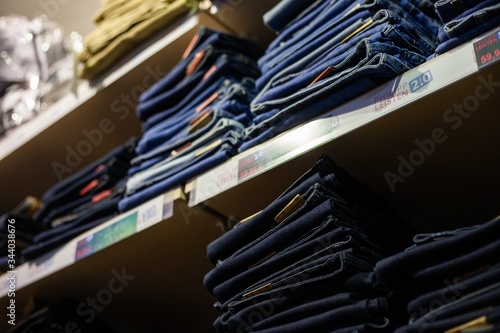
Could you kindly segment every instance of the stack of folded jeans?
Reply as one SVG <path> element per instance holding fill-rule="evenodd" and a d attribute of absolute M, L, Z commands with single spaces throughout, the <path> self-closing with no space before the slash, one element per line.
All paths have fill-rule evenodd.
<path fill-rule="evenodd" d="M 253 125 L 246 130 L 245 140 L 239 151 L 243 151 L 336 107 L 343 103 L 424 62 L 435 51 L 438 23 L 429 13 L 429 4 L 424 1 L 420 7 L 415 4 L 420 1 L 408 0 L 396 2 L 388 0 L 345 0 L 335 1 L 317 0 L 297 15 L 297 10 L 303 6 L 293 7 L 290 12 L 281 8 L 266 19 L 275 25 L 282 14 L 290 22 L 278 22 L 279 27 L 285 26 L 276 39 L 271 43 L 264 56 L 259 59 L 258 63 L 263 75 L 255 82 L 259 92 L 251 104 L 252 110 L 256 115 Z M 284 1 L 285 7 L 294 5 L 294 1 Z M 296 16 L 292 20 L 291 13 Z"/>
<path fill-rule="evenodd" d="M 391 306 L 386 288 L 380 287 L 373 278 L 373 267 L 378 260 L 401 250 L 410 244 L 413 230 L 382 200 L 324 156 L 270 205 L 260 212 L 245 220 L 241 221 L 231 230 L 208 246 L 208 259 L 218 266 L 205 276 L 204 285 L 217 299 L 216 307 L 223 313 L 213 324 L 218 332 L 388 332 L 393 324 L 389 319 Z"/>
<path fill-rule="evenodd" d="M 58 183 L 45 192 L 42 197 L 43 207 L 33 214 L 33 219 L 16 219 L 16 230 L 24 229 L 35 230 L 26 238 L 28 246 L 18 252 L 17 264 L 36 257 L 67 242 L 76 236 L 106 221 L 118 214 L 118 203 L 125 191 L 125 186 L 131 159 L 135 156 L 136 139 L 131 139 L 128 143 L 115 149 L 102 158 Z"/>
<path fill-rule="evenodd" d="M 139 118 L 142 122 L 144 133 L 136 148 L 137 156 L 132 162 L 125 198 L 120 202 L 119 207 L 122 212 L 130 209 L 155 197 L 228 159 L 236 153 L 242 132 L 251 122 L 253 115 L 248 105 L 255 94 L 255 78 L 260 75 L 256 60 L 262 53 L 259 48 L 249 41 L 204 28 L 201 28 L 178 65 L 167 75 L 142 95 L 136 111 Z"/>
<path fill-rule="evenodd" d="M 497 0 L 440 0 L 435 3 L 435 9 L 443 25 L 440 27 L 438 35 L 440 43 L 435 52 L 437 54 L 441 54 L 492 29 L 500 26 L 500 5 Z"/>
<path fill-rule="evenodd" d="M 484 224 L 452 231 L 416 235 L 414 239 L 414 245 L 403 252 L 383 260 L 376 265 L 375 273 L 380 281 L 395 293 L 407 310 L 407 324 L 394 331 L 398 333 L 425 332 L 500 332 L 500 326 L 500 237 L 500 216 Z"/>
<path fill-rule="evenodd" d="M 188 4 L 194 2 L 190 0 L 116 0 L 103 0 L 102 7 L 93 19 L 98 28 L 85 37 L 83 48 L 79 55 L 79 60 L 83 65 L 78 74 L 84 78 L 92 78 L 101 73 L 130 51 L 136 46 L 162 28 L 170 24 L 182 14 L 189 10 Z"/>

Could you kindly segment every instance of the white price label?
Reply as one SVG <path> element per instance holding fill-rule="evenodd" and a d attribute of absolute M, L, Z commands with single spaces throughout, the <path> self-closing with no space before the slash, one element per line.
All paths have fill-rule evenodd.
<path fill-rule="evenodd" d="M 146 228 L 163 220 L 163 212 L 164 196 L 162 195 L 146 203 L 138 208 L 137 227 L 137 232 Z"/>

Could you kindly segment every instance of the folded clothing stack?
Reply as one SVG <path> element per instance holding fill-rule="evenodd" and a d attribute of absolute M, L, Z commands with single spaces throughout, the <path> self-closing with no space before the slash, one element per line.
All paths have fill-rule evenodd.
<path fill-rule="evenodd" d="M 439 29 L 438 37 L 440 43 L 436 50 L 435 54 L 441 54 L 492 29 L 500 26 L 500 5 L 497 0 L 440 0 L 435 3 L 435 9 L 443 25 Z"/>
<path fill-rule="evenodd" d="M 123 196 L 131 160 L 135 155 L 136 139 L 132 139 L 122 146 L 115 149 L 100 159 L 53 186 L 42 195 L 43 208 L 38 205 L 35 213 L 24 214 L 22 220 L 17 210 L 12 213 L 5 215 L 5 219 L 15 219 L 16 230 L 29 229 L 28 237 L 24 237 L 25 246 L 18 248 L 16 264 L 20 264 L 24 261 L 34 258 L 65 243 L 80 234 L 108 220 L 118 214 L 118 202 Z M 6 271 L 9 257 L 5 255 L 1 261 L 1 269 Z M 16 238 L 21 237 L 18 232 Z"/>
<path fill-rule="evenodd" d="M 142 95 L 136 110 L 138 117 L 142 121 L 144 133 L 136 148 L 137 156 L 132 162 L 133 166 L 129 172 L 125 198 L 119 203 L 120 211 L 126 211 L 155 197 L 226 160 L 236 154 L 242 131 L 251 123 L 253 114 L 250 110 L 249 103 L 255 95 L 255 80 L 260 74 L 255 60 L 263 53 L 258 47 L 249 41 L 202 27 L 195 36 L 178 65 L 168 74 Z"/>
<path fill-rule="evenodd" d="M 84 78 L 92 78 L 104 71 L 139 44 L 159 30 L 175 21 L 178 17 L 189 10 L 189 5 L 195 5 L 197 1 L 189 0 L 103 0 L 101 8 L 94 18 L 97 28 L 85 37 L 83 48 L 78 57 L 83 66 L 80 68 L 79 75 Z"/>
<path fill-rule="evenodd" d="M 281 30 L 258 63 L 263 75 L 255 82 L 259 92 L 250 105 L 256 115 L 253 125 L 247 129 L 240 151 L 246 150 L 302 123 L 320 115 L 424 62 L 433 54 L 436 47 L 436 38 L 439 25 L 426 1 L 408 0 L 395 2 L 388 0 L 346 0 L 334 1 L 316 0 L 305 7 L 303 2 L 284 0 L 263 17 L 268 25 Z"/>
<path fill-rule="evenodd" d="M 217 266 L 205 276 L 204 285 L 217 299 L 216 307 L 224 313 L 213 324 L 218 332 L 389 332 L 397 324 L 391 320 L 392 308 L 388 290 L 374 280 L 373 268 L 380 259 L 400 251 L 411 243 L 413 228 L 406 223 L 381 199 L 324 156 L 309 170 L 264 210 L 241 222 L 234 228 L 208 246 L 208 259 Z"/>
<path fill-rule="evenodd" d="M 375 270 L 378 279 L 396 295 L 402 308 L 406 309 L 406 324 L 394 331 L 398 333 L 428 333 L 435 332 L 460 333 L 471 332 L 491 333 L 500 331 L 500 260 L 498 255 L 500 251 L 500 216 L 484 224 L 455 230 L 426 234 L 420 234 L 414 237 L 414 245 L 403 252 L 396 254 L 377 263 Z"/>

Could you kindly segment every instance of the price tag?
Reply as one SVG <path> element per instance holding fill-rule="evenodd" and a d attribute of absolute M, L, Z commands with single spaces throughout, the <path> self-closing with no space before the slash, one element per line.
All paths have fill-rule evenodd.
<path fill-rule="evenodd" d="M 238 161 L 238 179 L 239 181 L 247 178 L 263 170 L 266 166 L 267 155 L 268 155 L 264 149 L 254 152 L 254 153 L 244 157 Z"/>
<path fill-rule="evenodd" d="M 478 67 L 481 68 L 491 63 L 500 57 L 500 30 L 499 30 L 481 39 L 474 43 L 474 50 Z"/>
<path fill-rule="evenodd" d="M 138 209 L 137 232 L 144 229 L 163 220 L 163 202 L 164 198 L 162 194 L 158 197 L 157 197 L 142 205 Z"/>
<path fill-rule="evenodd" d="M 126 216 L 112 224 L 78 241 L 75 256 L 75 261 L 82 259 L 111 245 L 137 232 L 137 227 L 138 213 L 137 211 L 127 216 Z"/>
<path fill-rule="evenodd" d="M 230 161 L 216 168 L 209 172 L 204 174 L 196 179 L 196 184 L 190 193 L 190 206 L 193 206 L 206 200 L 238 184 L 238 162 L 231 159 Z"/>
<path fill-rule="evenodd" d="M 174 199 L 174 190 L 168 192 L 162 197 L 164 198 L 163 203 L 163 209 L 162 220 L 165 220 L 173 216 L 173 212 L 174 202 L 173 197 Z"/>

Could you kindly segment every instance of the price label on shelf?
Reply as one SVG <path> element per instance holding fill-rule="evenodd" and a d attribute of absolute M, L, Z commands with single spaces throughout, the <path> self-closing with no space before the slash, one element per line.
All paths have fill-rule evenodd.
<path fill-rule="evenodd" d="M 144 229 L 163 220 L 163 214 L 164 196 L 160 195 L 154 199 L 140 206 L 138 209 L 137 232 Z"/>
<path fill-rule="evenodd" d="M 499 30 L 479 40 L 474 43 L 474 50 L 478 67 L 481 68 L 493 62 L 500 57 L 500 30 Z"/>
<path fill-rule="evenodd" d="M 262 170 L 266 165 L 266 158 L 267 154 L 265 150 L 263 149 L 257 151 L 250 155 L 246 156 L 238 161 L 238 180 L 242 180 L 251 176 Z"/>
<path fill-rule="evenodd" d="M 75 261 L 77 261 L 84 258 L 136 233 L 137 231 L 137 225 L 138 213 L 136 212 L 124 217 L 112 224 L 78 241 L 75 256 Z"/>

